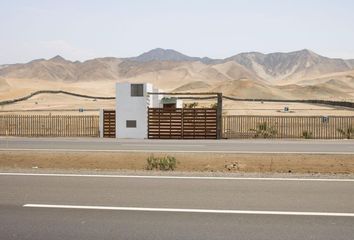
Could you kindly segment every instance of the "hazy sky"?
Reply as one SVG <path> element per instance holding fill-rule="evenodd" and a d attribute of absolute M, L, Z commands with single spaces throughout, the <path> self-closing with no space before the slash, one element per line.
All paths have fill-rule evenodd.
<path fill-rule="evenodd" d="M 245 51 L 258 51 L 266 53 L 277 51 L 287 52 L 307 48 L 323 55 L 331 57 L 354 58 L 354 0 L 348 0 L 174 0 L 56 0 L 0 0 L 0 64 L 30 61 L 39 58 L 49 58 L 58 54 L 70 60 L 84 60 L 90 58 L 107 56 L 124 57 L 135 56 L 156 47 L 171 48 L 191 56 L 223 58 Z"/>

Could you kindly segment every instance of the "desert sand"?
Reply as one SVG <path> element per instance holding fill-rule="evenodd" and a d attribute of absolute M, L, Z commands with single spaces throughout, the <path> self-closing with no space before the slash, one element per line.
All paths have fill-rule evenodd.
<path fill-rule="evenodd" d="M 170 155 L 175 157 L 178 162 L 176 169 L 177 171 L 196 172 L 246 172 L 269 173 L 311 173 L 344 174 L 350 174 L 354 173 L 354 163 L 351 155 L 321 155 L 287 154 L 231 154 L 177 153 L 171 153 Z M 39 155 L 34 152 L 15 152 L 8 151 L 0 153 L 0 169 L 39 169 L 94 170 L 132 170 L 137 171 L 145 169 L 147 164 L 146 160 L 150 153 L 87 153 L 79 152 L 73 153 L 47 152 L 43 152 Z M 166 154 L 160 153 L 155 153 L 154 156 L 166 156 Z"/>

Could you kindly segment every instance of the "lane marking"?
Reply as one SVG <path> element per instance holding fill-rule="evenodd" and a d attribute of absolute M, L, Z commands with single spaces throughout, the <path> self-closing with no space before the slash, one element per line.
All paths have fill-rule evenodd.
<path fill-rule="evenodd" d="M 268 177 L 270 178 L 264 177 L 265 178 L 257 177 L 209 177 L 187 176 L 158 176 L 150 175 L 152 176 L 146 175 L 114 175 L 106 174 L 108 175 L 102 174 L 72 174 L 50 173 L 9 173 L 4 172 L 0 174 L 0 176 L 28 176 L 51 177 L 77 177 L 100 178 L 118 178 L 153 179 L 170 179 L 193 180 L 235 180 L 258 181 L 298 181 L 321 182 L 354 182 L 354 179 L 341 179 L 319 178 L 284 178 Z"/>
<path fill-rule="evenodd" d="M 319 152 L 314 151 L 310 152 L 302 151 L 277 151 L 279 152 L 273 151 L 234 151 L 224 150 L 226 151 L 220 150 L 192 150 L 194 151 L 188 150 L 163 150 L 157 149 L 153 150 L 149 149 L 144 150 L 144 149 L 139 150 L 131 149 L 73 149 L 59 149 L 27 148 L 0 148 L 0 151 L 34 151 L 39 152 L 37 151 L 46 152 L 115 152 L 138 153 L 206 153 L 241 154 L 300 154 L 323 155 L 354 155 L 354 151 L 350 152 L 333 152 L 329 151 Z"/>
<path fill-rule="evenodd" d="M 7 141 L 12 143 L 31 142 L 45 142 L 70 143 L 90 142 L 91 143 L 115 143 L 119 144 L 124 143 L 142 144 L 151 143 L 167 143 L 192 143 L 215 144 L 216 140 L 200 139 L 185 139 L 181 140 L 167 139 L 169 140 L 153 139 L 136 140 L 130 139 L 106 139 L 94 138 L 66 137 L 58 138 L 42 137 L 34 138 L 28 137 L 4 136 L 0 136 L 0 140 Z M 327 144 L 352 144 L 354 141 L 353 139 L 221 139 L 216 141 L 219 143 L 230 144 L 250 144 L 248 143 L 257 144 L 279 144 L 312 144 L 316 145 Z"/>
<path fill-rule="evenodd" d="M 354 213 L 348 213 L 326 212 L 305 212 L 283 211 L 263 211 L 241 210 L 225 210 L 203 209 L 190 209 L 168 208 L 153 208 L 131 207 L 122 207 L 100 206 L 92 206 L 70 205 L 61 205 L 39 204 L 26 204 L 22 207 L 29 208 L 40 208 L 63 209 L 70 209 L 93 210 L 102 210 L 125 211 L 132 211 L 155 212 L 164 212 L 187 213 L 200 213 L 233 214 L 237 214 L 260 215 L 283 215 L 306 216 L 318 216 L 341 217 L 354 217 Z"/>
<path fill-rule="evenodd" d="M 153 144 L 153 147 L 206 147 L 206 145 L 202 145 L 190 144 L 189 145 L 185 144 Z M 125 143 L 121 143 L 120 146 L 124 146 L 139 147 L 147 147 L 149 146 L 145 143 L 146 144 L 141 144 Z"/>

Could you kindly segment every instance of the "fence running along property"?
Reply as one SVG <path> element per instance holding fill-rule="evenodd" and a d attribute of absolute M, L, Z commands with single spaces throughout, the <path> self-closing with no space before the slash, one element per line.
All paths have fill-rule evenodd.
<path fill-rule="evenodd" d="M 181 108 L 172 109 L 156 108 L 149 108 L 148 113 L 148 138 L 151 139 L 217 139 L 217 110 L 210 108 L 195 108 L 191 109 Z"/>
<path fill-rule="evenodd" d="M 354 116 L 331 116 L 327 117 L 315 116 L 223 116 L 223 137 L 240 139 L 245 138 L 263 137 L 272 138 L 301 138 L 324 139 L 343 139 L 349 137 L 345 133 L 354 128 Z M 0 136 L 46 137 L 99 137 L 99 116 L 36 115 L 0 115 Z M 183 118 L 184 120 L 182 125 L 182 113 L 177 111 L 168 112 L 161 114 L 162 110 L 150 109 L 149 116 L 149 138 L 216 138 L 216 115 L 215 110 L 209 110 L 205 113 L 200 110 L 192 112 L 186 111 Z M 354 138 L 354 133 L 351 133 L 351 137 Z"/>
<path fill-rule="evenodd" d="M 0 115 L 0 136 L 12 136 L 35 137 L 99 137 L 99 116 L 77 116 L 55 115 L 50 116 L 46 115 Z"/>
<path fill-rule="evenodd" d="M 223 116 L 223 138 L 236 138 L 240 139 L 245 138 L 252 138 L 256 137 L 261 138 L 267 137 L 268 138 L 301 138 L 324 139 L 342 139 L 348 137 L 343 133 L 354 127 L 354 116 L 330 116 L 328 117 L 312 116 L 247 116 Z"/>

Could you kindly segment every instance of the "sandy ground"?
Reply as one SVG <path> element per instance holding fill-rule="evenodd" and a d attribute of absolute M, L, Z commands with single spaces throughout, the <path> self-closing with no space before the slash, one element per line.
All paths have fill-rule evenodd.
<path fill-rule="evenodd" d="M 0 106 L 0 114 L 6 114 L 10 113 L 20 114 L 27 111 L 39 111 L 34 114 L 66 114 L 70 113 L 74 114 L 78 114 L 78 109 L 83 108 L 86 112 L 91 111 L 89 114 L 98 114 L 97 110 L 101 108 L 108 109 L 114 109 L 115 105 L 115 100 L 100 100 L 86 99 L 59 94 L 42 94 L 25 101 L 10 105 Z M 354 109 L 339 108 L 328 106 L 297 103 L 239 102 L 224 100 L 223 102 L 224 114 L 229 115 L 267 115 L 290 116 L 332 116 L 336 115 L 341 116 L 354 116 Z M 95 81 L 75 82 L 49 81 L 29 79 L 9 79 L 8 82 L 12 87 L 8 90 L 0 91 L 0 101 L 21 97 L 38 90 L 44 90 L 59 89 L 68 91 L 96 96 L 115 96 L 115 81 Z M 199 101 L 199 107 L 210 107 L 216 100 L 210 101 Z M 290 112 L 284 114 L 283 110 L 285 106 L 289 106 Z M 198 100 L 187 100 L 184 102 L 193 102 Z"/>
<path fill-rule="evenodd" d="M 70 114 L 83 114 L 98 115 L 98 111 L 100 108 L 107 109 L 115 109 L 115 100 L 100 100 L 86 99 L 63 95 L 56 95 L 44 94 L 42 95 L 38 95 L 26 101 L 4 106 L 0 106 L 0 114 L 57 114 L 61 115 Z M 287 103 L 283 102 L 275 103 L 263 102 L 265 103 L 255 102 L 240 102 L 224 101 L 223 106 L 223 111 L 224 115 L 254 115 L 289 116 L 354 116 L 354 109 L 300 103 Z M 199 103 L 198 107 L 209 107 L 216 101 L 203 101 Z M 289 107 L 290 111 L 286 113 L 283 111 L 285 106 Z M 78 112 L 80 108 L 84 109 L 83 113 Z M 185 103 L 192 102 L 190 101 L 185 101 Z"/>
<path fill-rule="evenodd" d="M 84 112 L 90 111 L 94 111 L 98 113 L 98 109 L 102 108 L 105 109 L 115 109 L 115 100 L 100 100 L 80 98 L 61 94 L 40 94 L 42 95 L 37 95 L 25 101 L 20 102 L 8 105 L 0 106 L 0 112 L 5 114 L 12 113 L 18 113 L 35 112 L 40 114 L 40 112 L 47 113 L 54 113 L 63 114 L 79 112 L 79 108 L 84 109 Z"/>
<path fill-rule="evenodd" d="M 337 174 L 354 174 L 354 155 L 320 155 L 298 154 L 210 154 L 196 153 L 192 154 L 176 153 L 171 153 L 170 156 L 174 156 L 178 160 L 177 171 L 196 172 L 216 172 L 261 173 L 314 173 Z M 152 153 L 72 153 L 44 152 L 40 154 L 32 152 L 9 151 L 2 151 L 0 154 L 0 169 L 43 169 L 84 170 L 129 170 L 140 171 L 146 168 L 147 158 Z M 157 153 L 153 156 L 165 156 L 167 154 Z"/>
<path fill-rule="evenodd" d="M 223 113 L 226 115 L 260 115 L 283 116 L 354 116 L 354 109 L 345 108 L 320 105 L 297 103 L 293 103 L 279 102 L 275 103 L 267 102 L 262 103 L 258 102 L 236 102 L 224 101 L 223 108 Z M 289 107 L 289 112 L 284 112 L 284 107 Z"/>

